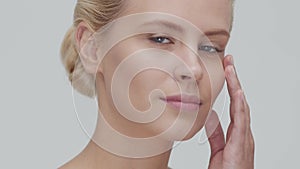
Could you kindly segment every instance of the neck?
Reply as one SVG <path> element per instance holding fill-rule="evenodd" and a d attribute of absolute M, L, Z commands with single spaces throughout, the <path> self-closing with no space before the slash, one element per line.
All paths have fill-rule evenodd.
<path fill-rule="evenodd" d="M 109 152 L 106 151 L 100 147 L 92 141 L 91 141 L 83 152 L 81 153 L 82 159 L 90 159 L 87 162 L 88 166 L 92 166 L 91 169 L 108 169 L 106 168 L 113 169 L 118 169 L 122 168 L 127 169 L 142 169 L 140 168 L 147 169 L 167 169 L 168 167 L 168 162 L 170 155 L 170 151 L 166 152 L 162 154 L 151 157 L 143 158 L 129 158 L 118 156 Z"/>
<path fill-rule="evenodd" d="M 135 169 L 168 169 L 168 164 L 171 152 L 172 143 L 165 141 L 157 140 L 153 140 L 147 141 L 147 139 L 143 140 L 135 139 L 127 140 L 115 133 L 111 131 L 109 127 L 106 125 L 105 121 L 99 120 L 101 116 L 98 119 L 97 127 L 94 135 L 89 143 L 85 148 L 78 156 L 68 163 L 59 169 L 75 169 L 79 168 L 92 169 Z"/>
<path fill-rule="evenodd" d="M 115 169 L 123 168 L 134 169 L 141 169 L 139 168 L 148 169 L 167 169 L 172 146 L 174 142 L 166 141 L 155 137 L 147 138 L 135 138 L 126 136 L 121 134 L 109 125 L 109 124 L 99 112 L 98 121 L 94 136 L 84 152 L 93 159 L 93 164 L 94 162 L 98 169 L 106 168 Z"/>

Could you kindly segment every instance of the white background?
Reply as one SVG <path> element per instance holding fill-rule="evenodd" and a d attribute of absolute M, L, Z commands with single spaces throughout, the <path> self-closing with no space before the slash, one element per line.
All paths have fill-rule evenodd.
<path fill-rule="evenodd" d="M 76 0 L 54 0 L 48 1 L 33 0 L 29 1 L 3 1 L 0 6 L 0 54 L 1 58 L 0 67 L 0 168 L 30 168 L 34 169 L 43 168 L 56 168 L 69 160 L 82 150 L 88 141 L 88 138 L 81 129 L 76 117 L 73 106 L 71 88 L 60 61 L 59 50 L 61 42 L 66 31 L 72 23 L 72 15 Z M 255 164 L 256 168 L 270 169 L 299 168 L 300 136 L 299 110 L 300 62 L 299 46 L 300 34 L 299 10 L 300 2 L 293 0 L 255 0 L 247 1 L 237 0 L 234 27 L 231 40 L 227 52 L 234 55 L 239 75 L 251 106 L 252 114 L 252 125 L 256 143 L 256 155 Z M 171 160 L 170 165 L 176 169 L 187 168 L 201 168 L 206 159 L 198 152 L 193 143 L 188 142 L 176 148 Z M 206 145 L 202 145 L 203 152 L 208 151 Z"/>

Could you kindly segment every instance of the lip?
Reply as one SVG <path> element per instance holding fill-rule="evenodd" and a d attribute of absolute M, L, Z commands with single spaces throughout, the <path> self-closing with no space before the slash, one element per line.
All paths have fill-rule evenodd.
<path fill-rule="evenodd" d="M 202 104 L 201 100 L 196 96 L 195 95 L 191 95 L 181 94 L 183 95 L 178 95 L 168 96 L 161 99 L 164 101 L 173 108 L 178 109 L 176 110 L 189 111 L 195 111 L 199 110 L 199 108 Z"/>

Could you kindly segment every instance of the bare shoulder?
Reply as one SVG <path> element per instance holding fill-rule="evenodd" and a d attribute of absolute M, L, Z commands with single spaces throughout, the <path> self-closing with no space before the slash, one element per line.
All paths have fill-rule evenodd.
<path fill-rule="evenodd" d="M 64 165 L 59 167 L 58 169 L 76 169 L 79 167 L 77 166 L 71 162 L 69 162 L 65 164 Z"/>
<path fill-rule="evenodd" d="M 74 158 L 76 159 L 73 159 L 65 164 L 59 167 L 58 169 L 80 169 L 85 168 L 87 168 L 82 166 L 84 166 L 84 162 L 81 161 L 80 163 L 80 160 L 75 160 L 78 158 Z"/>
<path fill-rule="evenodd" d="M 62 166 L 57 169 L 83 169 L 79 166 L 82 166 L 79 164 L 72 163 L 69 163 L 65 164 Z"/>

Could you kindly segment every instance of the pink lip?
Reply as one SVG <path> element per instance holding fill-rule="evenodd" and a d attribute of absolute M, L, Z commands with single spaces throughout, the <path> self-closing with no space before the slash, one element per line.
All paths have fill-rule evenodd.
<path fill-rule="evenodd" d="M 179 110 L 188 111 L 197 111 L 202 104 L 200 100 L 197 96 L 191 95 L 176 95 L 172 96 L 166 96 L 168 97 L 161 99 L 164 101 L 169 105 L 174 108 Z"/>

